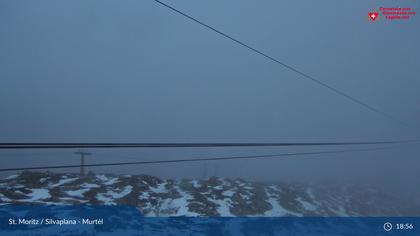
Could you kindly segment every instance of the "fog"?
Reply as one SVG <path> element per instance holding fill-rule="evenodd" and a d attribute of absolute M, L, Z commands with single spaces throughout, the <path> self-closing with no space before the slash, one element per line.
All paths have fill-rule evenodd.
<path fill-rule="evenodd" d="M 420 96 L 420 31 L 418 15 L 407 21 L 388 21 L 381 19 L 374 23 L 367 20 L 367 13 L 382 6 L 395 6 L 398 1 L 253 1 L 249 0 L 221 1 L 170 1 L 171 5 L 263 51 L 272 56 L 409 124 L 408 128 L 348 100 L 163 7 L 152 0 L 133 1 L 0 1 L 0 142 L 315 142 L 393 140 L 419 138 Z M 219 176 L 237 177 L 260 181 L 357 181 L 408 190 L 419 184 L 420 175 L 419 144 L 411 144 L 392 149 L 364 152 L 247 160 L 92 168 L 88 169 L 97 172 L 137 174 L 145 173 L 168 178 Z M 316 148 L 142 149 L 88 149 L 94 154 L 88 157 L 87 163 L 268 154 L 342 149 Z M 70 150 L 0 150 L 1 168 L 28 166 L 78 164 L 80 159 Z M 404 6 L 419 9 L 419 1 L 404 1 Z"/>

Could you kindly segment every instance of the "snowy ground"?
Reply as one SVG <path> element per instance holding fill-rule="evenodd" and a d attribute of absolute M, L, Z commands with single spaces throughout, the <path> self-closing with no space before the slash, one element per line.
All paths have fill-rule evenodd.
<path fill-rule="evenodd" d="M 121 176 L 101 174 L 91 174 L 85 177 L 80 177 L 76 174 L 59 174 L 48 172 L 23 172 L 0 181 L 0 205 L 15 203 L 29 203 L 62 205 L 81 204 L 104 205 L 133 205 L 146 216 L 293 216 L 383 216 L 390 215 L 397 216 L 420 215 L 420 207 L 414 203 L 402 201 L 370 188 L 359 186 L 313 186 L 298 184 L 279 183 L 275 184 L 248 182 L 238 179 L 213 178 L 188 180 L 162 180 L 153 176 L 143 175 L 132 176 L 126 175 Z"/>

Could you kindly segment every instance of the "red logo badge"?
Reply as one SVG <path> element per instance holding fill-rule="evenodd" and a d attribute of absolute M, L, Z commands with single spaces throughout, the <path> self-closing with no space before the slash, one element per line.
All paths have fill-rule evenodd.
<path fill-rule="evenodd" d="M 379 13 L 377 12 L 369 12 L 368 15 L 372 21 L 375 21 L 378 17 Z"/>

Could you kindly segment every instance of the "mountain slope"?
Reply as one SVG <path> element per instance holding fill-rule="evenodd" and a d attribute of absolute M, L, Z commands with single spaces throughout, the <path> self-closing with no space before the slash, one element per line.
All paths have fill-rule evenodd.
<path fill-rule="evenodd" d="M 65 205 L 69 204 L 116 205 L 134 205 L 143 214 L 147 216 L 390 216 L 420 215 L 420 207 L 397 199 L 371 188 L 359 186 L 310 185 L 283 183 L 265 183 L 249 182 L 239 179 L 213 178 L 203 179 L 164 180 L 148 175 L 120 175 L 90 174 L 85 177 L 80 177 L 76 174 L 60 174 L 49 172 L 24 172 L 18 175 L 14 175 L 0 181 L 0 205 L 15 203 L 31 203 Z"/>

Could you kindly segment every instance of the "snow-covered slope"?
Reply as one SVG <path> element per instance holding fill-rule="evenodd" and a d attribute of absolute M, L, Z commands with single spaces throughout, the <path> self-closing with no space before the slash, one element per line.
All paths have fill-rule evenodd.
<path fill-rule="evenodd" d="M 23 172 L 0 181 L 0 205 L 14 203 L 30 203 L 53 204 L 61 205 L 68 204 L 135 205 L 145 216 L 377 216 L 420 215 L 420 207 L 408 202 L 401 201 L 371 188 L 356 186 L 310 185 L 279 183 L 273 184 L 249 182 L 238 179 L 215 178 L 187 180 L 164 180 L 148 175 L 118 175 L 91 174 L 85 177 L 80 177 L 76 174 L 60 174 L 49 172 Z"/>

